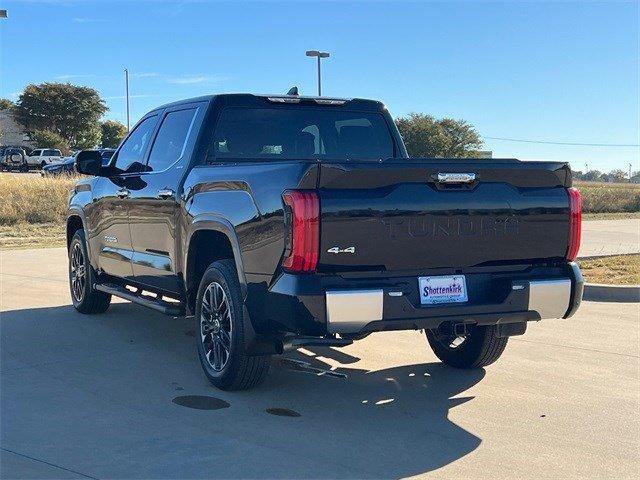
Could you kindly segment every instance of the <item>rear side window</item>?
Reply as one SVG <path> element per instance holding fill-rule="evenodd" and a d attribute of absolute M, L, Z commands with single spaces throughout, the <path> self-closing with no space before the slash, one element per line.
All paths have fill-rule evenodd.
<path fill-rule="evenodd" d="M 31 156 L 40 156 L 41 152 L 41 150 L 34 150 L 31 154 Z"/>
<path fill-rule="evenodd" d="M 160 171 L 164 170 L 182 158 L 186 144 L 187 138 L 195 115 L 196 109 L 187 109 L 178 111 L 170 112 L 165 116 L 163 120 L 153 145 L 149 158 L 147 171 Z"/>
<path fill-rule="evenodd" d="M 44 150 L 43 156 L 61 156 L 61 152 L 59 150 L 49 149 L 48 150 Z"/>
<path fill-rule="evenodd" d="M 382 115 L 378 113 L 343 110 L 335 108 L 299 107 L 295 108 L 228 108 L 223 111 L 215 130 L 214 147 L 216 157 L 226 158 L 321 159 L 342 159 L 375 160 L 393 157 L 394 153 L 392 136 Z"/>
<path fill-rule="evenodd" d="M 151 139 L 152 134 L 157 121 L 157 116 L 154 115 L 147 118 L 140 123 L 136 127 L 122 145 L 117 154 L 115 165 L 116 173 L 138 173 L 144 170 L 144 155 Z"/>

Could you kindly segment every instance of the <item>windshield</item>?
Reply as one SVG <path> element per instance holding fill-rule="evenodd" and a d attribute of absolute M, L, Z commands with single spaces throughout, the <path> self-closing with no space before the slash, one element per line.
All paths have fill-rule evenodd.
<path fill-rule="evenodd" d="M 393 140 L 383 115 L 379 113 L 343 110 L 336 108 L 297 107 L 293 108 L 228 108 L 223 111 L 215 131 L 214 147 L 217 158 L 332 159 L 378 160 L 394 156 Z"/>

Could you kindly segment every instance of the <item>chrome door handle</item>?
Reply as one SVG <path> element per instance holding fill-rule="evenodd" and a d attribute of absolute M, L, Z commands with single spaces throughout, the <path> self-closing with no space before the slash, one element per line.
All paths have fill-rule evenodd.
<path fill-rule="evenodd" d="M 162 199 L 167 199 L 175 196 L 175 194 L 174 190 L 170 189 L 161 189 L 160 191 L 159 189 L 157 196 Z"/>
<path fill-rule="evenodd" d="M 117 196 L 122 199 L 129 197 L 130 193 L 130 192 L 128 189 L 125 188 L 118 190 L 116 193 Z"/>

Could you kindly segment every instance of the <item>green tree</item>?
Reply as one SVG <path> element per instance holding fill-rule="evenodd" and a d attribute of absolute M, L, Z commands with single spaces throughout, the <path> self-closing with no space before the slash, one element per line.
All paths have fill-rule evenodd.
<path fill-rule="evenodd" d="M 608 177 L 609 181 L 614 182 L 623 182 L 627 180 L 627 173 L 623 170 L 619 169 L 615 169 L 610 172 L 609 171 Z"/>
<path fill-rule="evenodd" d="M 102 139 L 102 146 L 106 148 L 116 148 L 120 143 L 127 133 L 126 126 L 121 123 L 121 122 L 113 120 L 107 120 L 101 123 Z"/>
<path fill-rule="evenodd" d="M 601 172 L 597 170 L 589 170 L 582 176 L 582 180 L 589 181 L 602 181 L 602 172 Z"/>
<path fill-rule="evenodd" d="M 36 130 L 31 134 L 31 138 L 33 142 L 35 142 L 38 148 L 56 148 L 61 150 L 65 154 L 69 152 L 69 146 L 66 140 L 57 133 L 45 130 Z"/>
<path fill-rule="evenodd" d="M 478 151 L 482 146 L 483 142 L 473 126 L 463 120 L 456 120 L 448 118 L 437 119 L 429 115 L 412 113 L 405 117 L 396 118 L 396 123 L 401 134 L 410 157 L 432 157 L 449 158 L 474 157 L 478 155 Z"/>
<path fill-rule="evenodd" d="M 84 148 L 97 145 L 100 140 L 100 130 L 99 119 L 109 109 L 96 90 L 90 88 L 61 83 L 44 83 L 36 85 L 28 85 L 18 99 L 16 106 L 17 119 L 28 128 L 35 130 L 45 130 L 56 133 L 64 139 L 69 146 Z"/>

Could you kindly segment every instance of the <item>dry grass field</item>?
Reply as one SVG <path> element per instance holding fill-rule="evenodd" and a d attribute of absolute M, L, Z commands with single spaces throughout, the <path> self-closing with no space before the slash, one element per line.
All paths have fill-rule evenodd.
<path fill-rule="evenodd" d="M 587 282 L 605 284 L 640 285 L 640 255 L 622 255 L 616 256 L 579 260 L 579 263 L 583 274 Z"/>
<path fill-rule="evenodd" d="M 580 182 L 575 182 L 575 187 L 579 189 L 583 195 L 584 209 L 584 213 L 617 213 L 622 212 L 627 213 L 640 212 L 640 184 L 618 183 Z"/>
<path fill-rule="evenodd" d="M 62 246 L 64 242 L 64 227 L 69 191 L 75 182 L 73 178 L 44 178 L 34 175 L 2 173 L 0 177 L 0 248 L 28 248 L 36 246 Z"/>

